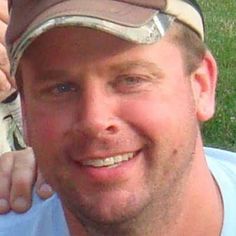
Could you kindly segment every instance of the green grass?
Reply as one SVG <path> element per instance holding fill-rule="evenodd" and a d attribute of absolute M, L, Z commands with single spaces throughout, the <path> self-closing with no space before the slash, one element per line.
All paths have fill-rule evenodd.
<path fill-rule="evenodd" d="M 236 9 L 236 0 L 214 0 L 210 1 L 206 0 L 198 0 L 201 6 L 205 16 L 206 26 L 206 42 L 218 62 L 219 72 L 219 78 L 217 92 L 217 107 L 215 117 L 210 121 L 203 125 L 203 132 L 205 144 L 208 146 L 212 146 L 226 149 L 236 151 Z"/>

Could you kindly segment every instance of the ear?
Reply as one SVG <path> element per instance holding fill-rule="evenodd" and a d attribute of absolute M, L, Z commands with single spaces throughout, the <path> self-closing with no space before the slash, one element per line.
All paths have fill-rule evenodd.
<path fill-rule="evenodd" d="M 217 67 L 215 59 L 209 51 L 207 51 L 199 67 L 192 73 L 191 78 L 191 83 L 194 97 L 196 106 L 196 112 L 198 120 L 202 122 L 205 121 L 209 120 L 214 115 L 215 109 L 215 93 L 218 73 L 217 72 Z"/>

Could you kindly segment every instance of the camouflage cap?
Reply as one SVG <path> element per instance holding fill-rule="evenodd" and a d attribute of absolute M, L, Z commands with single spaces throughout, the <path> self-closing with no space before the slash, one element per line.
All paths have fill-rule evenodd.
<path fill-rule="evenodd" d="M 8 0 L 9 11 L 10 15 L 10 20 L 6 36 L 6 40 L 11 67 L 11 75 L 14 76 L 20 59 L 25 50 L 33 40 L 43 33 L 55 27 L 68 26 L 82 26 L 100 30 L 106 32 L 110 33 L 116 36 L 136 43 L 149 44 L 156 42 L 162 37 L 169 28 L 173 21 L 177 19 L 192 28 L 199 36 L 203 41 L 204 37 L 204 22 L 199 5 L 193 0 L 42 0 L 38 1 L 34 0 Z"/>

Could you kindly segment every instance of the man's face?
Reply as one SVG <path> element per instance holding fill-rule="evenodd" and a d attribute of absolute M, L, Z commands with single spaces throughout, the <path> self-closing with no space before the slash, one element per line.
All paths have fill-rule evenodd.
<path fill-rule="evenodd" d="M 184 72 L 184 65 L 181 55 L 181 51 L 169 41 L 167 36 L 154 45 L 136 45 L 122 40 L 107 34 L 84 28 L 60 28 L 51 31 L 42 36 L 33 43 L 27 51 L 21 64 L 24 88 L 23 107 L 26 122 L 29 144 L 33 146 L 39 165 L 48 181 L 60 195 L 64 204 L 78 217 L 84 219 L 90 219 L 96 222 L 119 222 L 143 214 L 147 216 L 152 211 L 160 215 L 171 207 L 181 190 L 183 180 L 190 168 L 196 142 L 198 126 L 190 82 Z"/>

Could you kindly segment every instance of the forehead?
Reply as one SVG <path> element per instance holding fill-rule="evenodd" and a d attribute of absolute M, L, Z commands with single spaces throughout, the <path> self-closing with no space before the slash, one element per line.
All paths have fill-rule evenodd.
<path fill-rule="evenodd" d="M 71 50 L 76 48 L 79 50 L 88 50 L 95 54 L 102 51 L 106 48 L 109 50 L 114 51 L 118 48 L 126 48 L 133 47 L 136 45 L 126 41 L 104 32 L 83 27 L 60 27 L 50 30 L 43 34 L 34 41 L 29 47 L 26 51 L 25 55 L 29 55 L 34 53 L 36 51 L 41 53 L 46 52 L 51 52 L 56 49 L 58 53 L 61 52 L 65 54 Z"/>
<path fill-rule="evenodd" d="M 149 63 L 156 64 L 159 68 L 165 64 L 181 62 L 181 58 L 180 51 L 173 43 L 168 40 L 168 36 L 166 36 L 157 43 L 150 45 L 145 45 L 135 44 L 116 37 L 107 33 L 87 28 L 79 27 L 64 27 L 62 28 L 56 28 L 45 33 L 35 40 L 26 51 L 23 57 L 23 61 L 27 61 L 27 64 L 30 64 L 36 70 L 40 69 L 57 68 L 63 67 L 67 70 L 72 67 L 77 68 L 82 68 L 85 64 L 87 68 L 89 67 L 96 67 L 94 66 L 107 67 L 122 64 L 122 67 L 126 62 L 129 63 L 134 64 L 139 61 L 143 65 L 145 61 Z"/>
<path fill-rule="evenodd" d="M 138 44 L 121 39 L 110 34 L 97 30 L 91 29 L 84 27 L 59 27 L 50 30 L 43 34 L 35 40 L 31 44 L 25 51 L 24 56 L 29 56 L 33 54 L 37 53 L 37 55 L 43 54 L 48 55 L 55 50 L 57 53 L 68 54 L 68 52 L 72 52 L 75 48 L 81 51 L 89 52 L 93 55 L 104 52 L 104 53 L 109 51 L 109 53 L 114 54 L 118 52 L 119 50 L 126 51 L 130 50 L 131 48 L 136 49 L 140 48 L 147 49 L 151 47 L 155 48 L 157 46 L 161 53 L 161 48 L 166 46 L 162 43 L 168 40 L 169 36 L 168 34 L 160 40 L 154 44 L 150 45 Z"/>
<path fill-rule="evenodd" d="M 166 78 L 165 81 L 176 81 L 173 83 L 178 83 L 177 81 L 185 77 L 184 66 L 181 50 L 170 40 L 164 38 L 155 44 L 147 45 L 136 44 L 117 38 L 106 33 L 86 28 L 57 28 L 43 35 L 31 44 L 24 55 L 20 65 L 21 78 L 23 79 L 25 86 L 31 85 L 34 86 L 42 81 L 58 81 L 63 78 L 63 80 L 68 79 L 74 82 L 83 83 L 92 79 L 96 78 L 96 81 L 108 81 L 121 75 L 153 75 L 158 78 Z"/>

